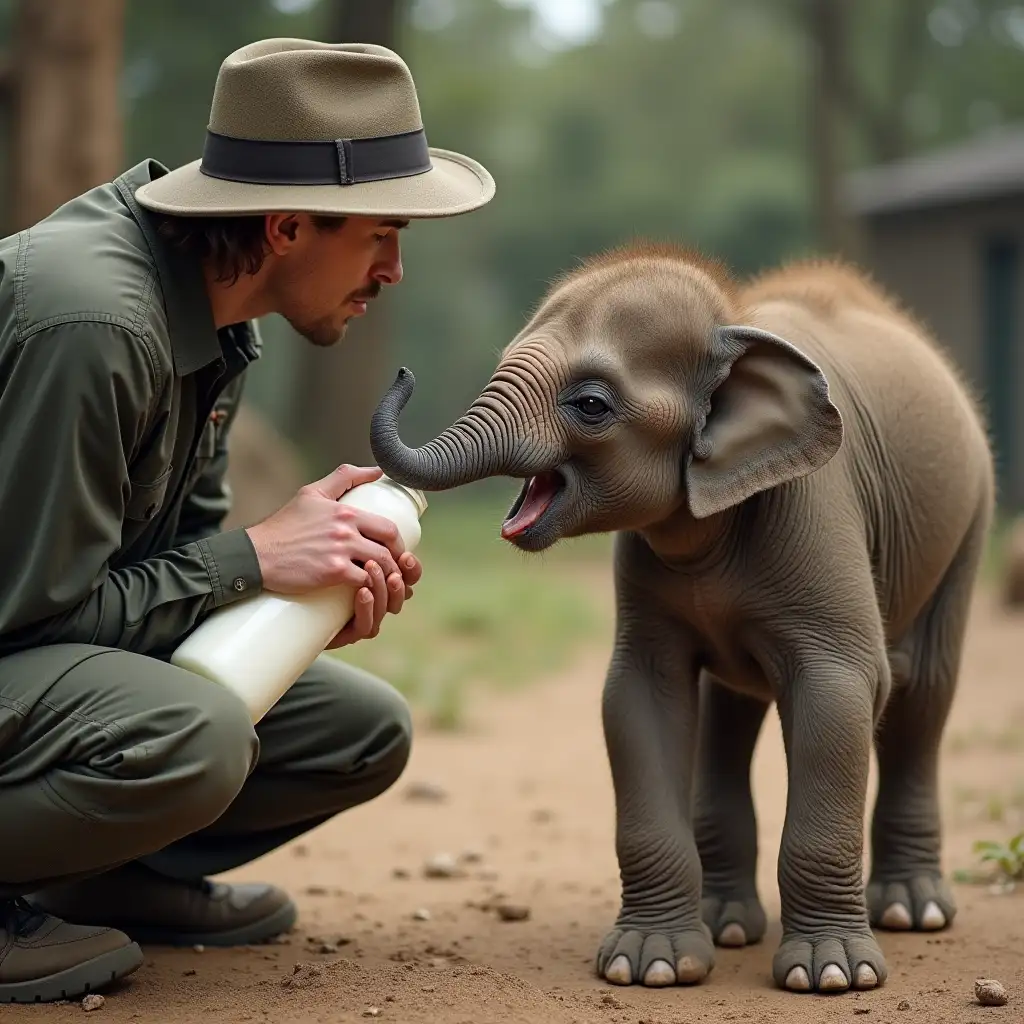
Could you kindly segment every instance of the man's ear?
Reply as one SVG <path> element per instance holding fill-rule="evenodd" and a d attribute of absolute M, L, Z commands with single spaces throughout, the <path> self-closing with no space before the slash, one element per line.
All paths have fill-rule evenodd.
<path fill-rule="evenodd" d="M 841 415 L 830 399 L 827 380 L 818 366 L 795 346 L 770 332 L 747 326 L 717 327 L 713 346 L 715 375 L 705 396 L 706 415 L 698 420 L 685 470 L 689 507 L 696 519 L 706 517 L 735 505 L 758 492 L 814 472 L 829 461 L 841 447 L 844 433 Z"/>
<path fill-rule="evenodd" d="M 296 238 L 299 226 L 298 217 L 293 213 L 274 213 L 265 215 L 264 221 L 266 242 L 276 255 L 283 255 L 290 249 Z"/>

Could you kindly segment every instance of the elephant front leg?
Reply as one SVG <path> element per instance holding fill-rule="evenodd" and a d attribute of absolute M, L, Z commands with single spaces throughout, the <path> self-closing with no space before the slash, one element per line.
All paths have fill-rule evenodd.
<path fill-rule="evenodd" d="M 700 983 L 714 965 L 713 944 L 700 915 L 701 870 L 690 818 L 690 800 L 697 704 L 696 673 L 688 658 L 668 639 L 677 627 L 668 626 L 642 638 L 631 636 L 619 646 L 605 686 L 603 709 L 604 729 L 616 799 L 616 846 L 622 885 L 622 905 L 615 926 L 602 942 L 597 959 L 598 974 L 613 984 L 659 986 Z"/>
<path fill-rule="evenodd" d="M 737 947 L 760 942 L 766 930 L 766 917 L 755 887 L 758 849 L 757 826 L 750 782 L 751 763 L 757 739 L 769 705 L 765 702 L 727 689 L 723 684 L 705 672 L 701 684 L 695 814 L 695 831 L 703 875 L 702 915 L 718 946 Z"/>
<path fill-rule="evenodd" d="M 876 688 L 888 684 L 878 676 L 886 669 L 857 667 L 818 660 L 798 673 L 779 696 L 779 708 L 788 763 L 789 789 L 778 871 L 782 910 L 783 938 L 772 967 L 776 984 L 793 991 L 841 992 L 849 988 L 870 989 L 884 982 L 887 972 L 886 962 L 869 926 L 862 871 L 863 828 Z"/>

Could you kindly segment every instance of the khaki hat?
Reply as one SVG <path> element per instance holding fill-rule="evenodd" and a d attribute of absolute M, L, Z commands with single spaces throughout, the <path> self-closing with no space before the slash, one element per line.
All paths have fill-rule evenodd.
<path fill-rule="evenodd" d="M 404 219 L 453 216 L 481 207 L 494 196 L 495 184 L 487 169 L 466 156 L 427 145 L 415 85 L 406 63 L 393 51 L 375 44 L 332 44 L 287 38 L 257 41 L 230 54 L 219 69 L 202 158 L 172 171 L 139 188 L 135 196 L 142 206 L 167 215 L 214 216 L 304 211 L 329 215 L 355 214 Z"/>

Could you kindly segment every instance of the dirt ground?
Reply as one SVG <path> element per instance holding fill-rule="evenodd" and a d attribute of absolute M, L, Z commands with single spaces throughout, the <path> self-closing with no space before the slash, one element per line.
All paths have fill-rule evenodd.
<path fill-rule="evenodd" d="M 228 951 L 148 949 L 145 965 L 105 999 L 96 1022 L 272 1021 L 278 1024 L 364 1020 L 441 1024 L 679 1023 L 708 1020 L 813 1022 L 865 1018 L 868 1022 L 1024 1022 L 1024 893 L 996 895 L 983 885 L 956 885 L 960 912 L 950 932 L 880 936 L 891 969 L 888 983 L 878 991 L 827 997 L 781 993 L 771 985 L 770 963 L 779 935 L 776 859 L 785 806 L 785 762 L 776 718 L 771 716 L 756 755 L 754 774 L 761 843 L 760 890 L 772 923 L 764 943 L 744 950 L 717 950 L 717 966 L 704 986 L 672 989 L 612 988 L 593 975 L 594 951 L 617 911 L 618 883 L 613 844 L 613 799 L 600 728 L 600 692 L 608 643 L 590 648 L 571 670 L 508 695 L 478 694 L 470 707 L 468 728 L 460 734 L 419 733 L 408 773 L 390 793 L 233 875 L 291 886 L 302 910 L 299 928 L 279 944 Z M 975 864 L 970 844 L 977 838 L 1006 838 L 1022 826 L 1012 818 L 994 823 L 977 810 L 994 794 L 1007 794 L 1024 782 L 1023 617 L 1009 618 L 986 593 L 978 593 L 963 682 L 949 731 L 943 769 L 947 872 Z M 63 1006 L 1 1009 L 3 1021 L 49 1023 L 83 1013 L 78 1003 Z M 1007 1007 L 983 1009 L 973 998 L 974 979 L 999 978 L 1011 994 Z M 455 857 L 470 853 L 460 878 L 426 878 L 425 861 L 445 851 Z M 526 920 L 503 920 L 489 905 L 497 899 L 530 908 Z M 443 791 L 444 799 L 410 795 L 425 784 Z"/>

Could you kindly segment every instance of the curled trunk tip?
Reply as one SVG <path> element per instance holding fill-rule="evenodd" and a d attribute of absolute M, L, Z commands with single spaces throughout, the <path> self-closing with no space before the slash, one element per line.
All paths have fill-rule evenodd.
<path fill-rule="evenodd" d="M 415 377 L 412 371 L 405 367 L 400 367 L 394 380 L 380 401 L 371 419 L 370 432 L 370 446 L 377 464 L 387 472 L 395 462 L 403 447 L 397 435 L 397 419 L 412 395 L 415 387 Z"/>

